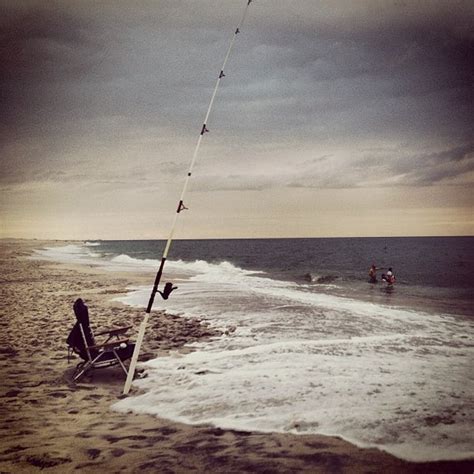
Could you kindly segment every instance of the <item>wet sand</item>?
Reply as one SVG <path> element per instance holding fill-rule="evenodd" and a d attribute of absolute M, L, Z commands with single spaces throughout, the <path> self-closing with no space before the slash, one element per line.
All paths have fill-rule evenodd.
<path fill-rule="evenodd" d="M 93 328 L 97 330 L 113 326 L 133 325 L 132 336 L 137 330 L 144 312 L 112 301 L 113 297 L 124 293 L 130 284 L 152 284 L 153 275 L 113 274 L 94 267 L 68 265 L 28 259 L 33 249 L 42 247 L 42 241 L 0 241 L 1 272 L 0 277 L 0 375 L 2 382 L 0 390 L 0 473 L 61 472 L 132 472 L 176 473 L 197 472 L 228 473 L 254 472 L 261 473 L 473 473 L 474 461 L 419 463 L 406 462 L 376 449 L 361 449 L 338 438 L 315 435 L 274 434 L 225 430 L 209 426 L 189 426 L 146 415 L 123 414 L 112 411 L 109 407 L 121 397 L 124 375 L 119 367 L 92 372 L 75 385 L 71 380 L 78 358 L 68 362 L 66 337 L 75 322 L 71 304 L 80 296 L 88 303 Z M 153 312 L 139 360 L 153 358 L 172 350 L 187 350 L 185 343 L 215 336 L 215 332 L 203 322 Z"/>

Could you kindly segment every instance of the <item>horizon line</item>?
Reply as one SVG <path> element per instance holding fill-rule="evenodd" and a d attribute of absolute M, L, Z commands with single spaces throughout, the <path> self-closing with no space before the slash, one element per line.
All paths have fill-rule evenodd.
<path fill-rule="evenodd" d="M 369 238 L 374 239 L 415 238 L 473 238 L 474 234 L 461 234 L 459 235 L 404 235 L 382 236 L 312 236 L 278 237 L 207 237 L 185 238 L 175 238 L 174 241 L 188 241 L 211 240 L 297 240 L 320 239 L 365 239 Z M 14 240 L 21 241 L 39 241 L 62 242 L 89 242 L 112 241 L 162 241 L 166 242 L 167 238 L 91 238 L 50 238 L 28 237 L 0 237 L 0 241 Z"/>

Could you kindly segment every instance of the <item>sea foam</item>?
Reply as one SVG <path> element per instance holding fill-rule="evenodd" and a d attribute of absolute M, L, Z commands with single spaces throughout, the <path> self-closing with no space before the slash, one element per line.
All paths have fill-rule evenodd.
<path fill-rule="evenodd" d="M 236 326 L 235 332 L 204 344 L 195 344 L 196 353 L 159 358 L 144 364 L 148 377 L 135 383 L 145 391 L 144 395 L 123 400 L 113 407 L 118 410 L 150 413 L 190 424 L 210 423 L 225 428 L 251 430 L 338 435 L 361 446 L 375 446 L 409 460 L 457 459 L 473 455 L 470 427 L 474 419 L 469 407 L 469 389 L 472 385 L 471 363 L 474 352 L 463 335 L 473 331 L 470 323 L 450 316 L 397 308 L 315 292 L 307 285 L 274 280 L 227 265 L 198 265 L 201 272 L 180 283 L 180 296 L 166 302 L 166 311 L 189 316 L 204 315 L 213 324 L 221 328 Z M 147 288 L 137 288 L 120 301 L 140 306 L 146 303 Z"/>
<path fill-rule="evenodd" d="M 87 246 L 75 244 L 69 244 L 64 246 L 50 247 L 46 247 L 34 250 L 33 258 L 64 262 L 65 263 L 72 263 L 76 262 L 81 263 L 97 263 L 96 260 L 101 257 L 100 253 L 89 250 Z"/>

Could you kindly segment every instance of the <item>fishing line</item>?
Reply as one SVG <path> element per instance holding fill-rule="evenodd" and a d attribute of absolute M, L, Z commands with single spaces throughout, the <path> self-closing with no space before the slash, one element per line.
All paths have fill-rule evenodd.
<path fill-rule="evenodd" d="M 163 254 L 146 310 L 145 315 L 141 323 L 134 350 L 123 391 L 123 394 L 128 394 L 133 378 L 139 354 L 145 333 L 146 328 L 154 301 L 161 279 L 164 267 L 174 236 L 179 214 L 188 208 L 184 205 L 184 200 L 192 173 L 203 137 L 209 131 L 207 124 L 216 96 L 221 81 L 225 76 L 224 71 L 234 45 L 237 36 L 246 18 L 247 12 L 252 0 L 248 0 L 240 21 L 233 34 L 215 85 L 211 98 L 191 160 L 180 197 L 178 203 L 169 235 Z M 167 299 L 173 288 L 171 283 L 167 283 L 162 293 L 160 292 L 164 299 Z"/>

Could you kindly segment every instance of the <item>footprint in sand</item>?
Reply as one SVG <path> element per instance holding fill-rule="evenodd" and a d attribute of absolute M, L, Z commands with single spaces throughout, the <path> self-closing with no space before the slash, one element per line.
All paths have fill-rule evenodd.
<path fill-rule="evenodd" d="M 6 455 L 8 454 L 12 454 L 29 448 L 25 447 L 24 447 L 20 445 L 15 445 L 17 446 L 13 446 L 5 450 L 2 454 Z"/>
<path fill-rule="evenodd" d="M 56 398 L 67 398 L 68 396 L 69 395 L 63 392 L 61 392 L 55 391 L 57 392 L 52 392 L 48 394 L 48 396 Z"/>
<path fill-rule="evenodd" d="M 89 394 L 82 399 L 85 400 L 91 400 L 96 401 L 101 399 L 105 396 L 104 395 L 96 394 Z"/>
<path fill-rule="evenodd" d="M 101 450 L 100 449 L 96 449 L 92 448 L 87 450 L 87 454 L 89 458 L 89 459 L 93 460 L 100 456 L 101 452 Z"/>
<path fill-rule="evenodd" d="M 63 464 L 72 462 L 70 458 L 51 457 L 47 454 L 44 454 L 40 456 L 27 456 L 26 461 L 30 464 L 41 469 L 48 468 Z"/>

